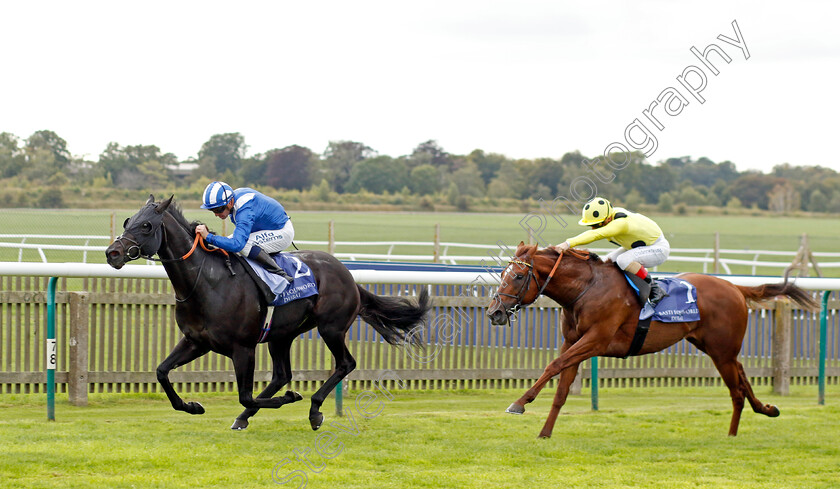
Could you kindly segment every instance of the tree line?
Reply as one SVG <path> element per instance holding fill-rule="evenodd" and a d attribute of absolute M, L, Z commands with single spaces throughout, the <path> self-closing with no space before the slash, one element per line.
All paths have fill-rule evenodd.
<path fill-rule="evenodd" d="M 194 158 L 183 161 L 153 145 L 122 145 L 110 142 L 95 161 L 71 156 L 66 141 L 52 131 L 42 130 L 22 139 L 8 132 L 0 133 L 0 177 L 8 187 L 18 185 L 38 185 L 56 189 L 68 185 L 139 190 L 195 186 L 216 178 L 237 186 L 254 186 L 293 190 L 315 190 L 318 194 L 395 193 L 444 198 L 454 205 L 467 207 L 470 198 L 518 199 L 550 199 L 567 194 L 575 179 L 592 174 L 586 157 L 576 150 L 557 158 L 518 159 L 477 149 L 466 155 L 451 154 L 432 139 L 418 144 L 409 155 L 395 157 L 382 154 L 361 142 L 332 140 L 321 154 L 303 146 L 293 145 L 248 156 L 244 137 L 239 133 L 216 134 L 207 139 Z M 675 157 L 652 163 L 640 153 L 625 155 L 627 163 L 608 183 L 598 182 L 598 193 L 630 207 L 649 203 L 669 212 L 679 205 L 761 209 L 779 212 L 802 211 L 840 213 L 840 173 L 820 166 L 776 165 L 770 173 L 751 171 L 739 172 L 731 161 L 715 162 L 707 158 Z M 61 192 L 45 192 L 36 205 L 44 207 L 61 207 Z"/>

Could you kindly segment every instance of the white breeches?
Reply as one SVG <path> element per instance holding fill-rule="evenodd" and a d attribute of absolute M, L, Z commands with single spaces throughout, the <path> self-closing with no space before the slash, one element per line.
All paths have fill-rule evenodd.
<path fill-rule="evenodd" d="M 264 230 L 256 232 L 250 234 L 247 243 L 239 253 L 247 257 L 253 247 L 257 246 L 269 253 L 275 253 L 283 251 L 291 245 L 294 238 L 294 228 L 290 219 L 282 229 L 274 230 Z"/>
<path fill-rule="evenodd" d="M 659 238 L 651 245 L 628 249 L 621 247 L 612 252 L 607 255 L 607 259 L 612 259 L 623 271 L 631 262 L 637 262 L 646 268 L 651 268 L 660 265 L 666 261 L 670 253 L 670 245 L 664 235 Z"/>

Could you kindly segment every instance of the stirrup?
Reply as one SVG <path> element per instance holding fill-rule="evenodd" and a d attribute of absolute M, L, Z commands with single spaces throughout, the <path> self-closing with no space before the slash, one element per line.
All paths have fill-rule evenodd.
<path fill-rule="evenodd" d="M 280 276 L 286 280 L 287 282 L 292 283 L 293 281 L 293 277 L 289 276 L 284 270 L 280 269 L 279 271 L 273 272 L 271 273 L 274 273 Z"/>

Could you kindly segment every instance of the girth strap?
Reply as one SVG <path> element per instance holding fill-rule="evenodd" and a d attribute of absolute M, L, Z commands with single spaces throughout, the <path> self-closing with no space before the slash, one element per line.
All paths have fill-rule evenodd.
<path fill-rule="evenodd" d="M 643 345 L 649 330 L 652 316 L 639 321 L 634 336 L 627 354 L 623 358 L 637 355 Z"/>
<path fill-rule="evenodd" d="M 257 343 L 262 343 L 266 341 L 271 328 L 271 323 L 275 307 L 269 305 L 264 323 L 261 332 L 260 336 Z"/>

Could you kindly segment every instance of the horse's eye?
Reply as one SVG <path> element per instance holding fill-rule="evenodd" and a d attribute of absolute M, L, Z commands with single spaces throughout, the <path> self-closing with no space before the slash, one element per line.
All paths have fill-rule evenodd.
<path fill-rule="evenodd" d="M 152 228 L 152 226 L 150 222 L 146 222 L 142 224 L 142 229 L 144 233 L 150 233 Z"/>
<path fill-rule="evenodd" d="M 524 276 L 525 275 L 518 274 L 514 274 L 515 281 L 516 280 L 521 280 Z"/>

